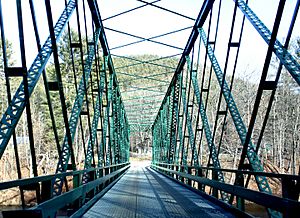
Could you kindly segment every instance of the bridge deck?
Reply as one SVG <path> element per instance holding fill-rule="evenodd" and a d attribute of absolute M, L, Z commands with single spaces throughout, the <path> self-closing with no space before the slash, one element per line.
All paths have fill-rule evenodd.
<path fill-rule="evenodd" d="M 234 216 L 220 207 L 210 202 L 199 195 L 169 179 L 147 167 L 132 166 L 126 174 L 98 201 L 84 214 L 83 218 L 102 217 L 234 217 Z"/>

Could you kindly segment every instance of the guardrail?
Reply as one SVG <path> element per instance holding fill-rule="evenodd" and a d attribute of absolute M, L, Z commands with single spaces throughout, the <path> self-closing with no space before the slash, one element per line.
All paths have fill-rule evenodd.
<path fill-rule="evenodd" d="M 197 189 L 207 194 L 205 191 L 205 186 L 208 186 L 212 188 L 212 196 L 218 199 L 220 190 L 221 191 L 231 194 L 231 199 L 228 203 L 232 204 L 235 196 L 236 196 L 236 207 L 244 212 L 245 209 L 245 200 L 250 201 L 262 206 L 281 212 L 286 217 L 299 217 L 300 213 L 300 204 L 299 200 L 300 184 L 300 176 L 294 175 L 269 173 L 227 169 L 219 169 L 208 167 L 200 167 L 188 166 L 188 173 L 184 173 L 185 166 L 162 163 L 152 163 L 151 168 L 179 182 L 189 186 L 195 189 L 192 183 L 197 184 Z M 282 196 L 277 196 L 247 188 L 244 183 L 244 177 L 249 175 L 258 176 L 264 176 L 268 178 L 276 178 L 280 180 L 282 188 Z M 221 182 L 217 180 L 217 173 L 219 171 L 231 173 L 234 173 L 236 178 L 238 178 L 239 183 L 234 185 Z M 206 171 L 211 172 L 211 179 L 205 177 Z"/>
<path fill-rule="evenodd" d="M 92 168 L 85 170 L 81 170 L 50 175 L 11 181 L 0 183 L 0 190 L 5 190 L 10 188 L 19 187 L 23 190 L 40 190 L 40 199 L 38 199 L 39 204 L 25 210 L 20 210 L 2 211 L 3 216 L 4 218 L 9 217 L 55 217 L 57 213 L 68 213 L 69 216 L 78 210 L 80 210 L 81 215 L 84 211 L 79 208 L 84 207 L 86 211 L 95 201 L 94 198 L 98 198 L 104 194 L 117 180 L 122 175 L 123 175 L 130 166 L 129 162 L 125 163 L 119 164 L 104 167 Z M 75 178 L 81 185 L 71 190 L 67 188 L 66 192 L 58 196 L 52 197 L 53 189 L 52 191 L 54 181 L 58 178 L 68 179 L 66 178 L 70 176 L 73 177 L 73 181 Z M 90 175 L 91 181 L 85 184 L 82 184 L 82 176 L 87 173 Z M 95 177 L 100 174 L 99 178 Z"/>

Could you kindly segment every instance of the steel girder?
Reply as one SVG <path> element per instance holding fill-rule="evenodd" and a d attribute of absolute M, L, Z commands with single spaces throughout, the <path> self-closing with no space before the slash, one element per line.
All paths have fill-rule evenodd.
<path fill-rule="evenodd" d="M 74 76 L 76 89 L 76 95 L 69 119 L 63 119 L 66 124 L 66 134 L 62 142 L 62 149 L 59 145 L 59 141 L 57 147 L 59 158 L 56 171 L 57 174 L 63 173 L 69 170 L 76 170 L 75 158 L 72 158 L 72 169 L 68 168 L 70 156 L 74 155 L 72 146 L 77 129 L 79 119 L 81 115 L 88 115 L 89 120 L 93 115 L 93 121 L 90 126 L 84 168 L 88 169 L 92 167 L 91 161 L 95 159 L 94 150 L 96 144 L 98 144 L 97 137 L 97 131 L 101 131 L 102 139 L 98 148 L 98 165 L 102 167 L 104 154 L 106 156 L 108 165 L 110 165 L 111 159 L 111 149 L 115 150 L 113 159 L 115 163 L 129 162 L 129 135 L 130 131 L 115 71 L 113 65 L 102 24 L 97 4 L 94 0 L 88 0 L 94 24 L 96 28 L 93 27 L 93 42 L 87 42 L 87 52 L 84 56 L 82 52 L 82 45 L 81 38 L 79 43 L 72 43 L 70 38 L 70 48 L 81 48 L 82 77 L 78 87 L 76 85 L 76 76 Z M 42 73 L 45 72 L 45 67 L 49 60 L 51 55 L 54 55 L 56 72 L 60 71 L 60 64 L 58 60 L 57 44 L 60 40 L 61 36 L 67 25 L 70 32 L 70 27 L 68 23 L 75 9 L 78 17 L 78 0 L 69 0 L 66 6 L 54 27 L 53 24 L 50 2 L 45 2 L 50 33 L 43 46 L 38 46 L 39 51 L 30 68 L 26 73 L 28 85 L 28 96 L 25 95 L 27 91 L 23 82 L 20 85 L 2 117 L 0 123 L 0 158 L 1 158 L 26 106 L 26 104 L 33 92 L 37 84 Z M 99 62 L 99 54 L 98 44 L 99 42 L 104 55 L 105 69 L 100 75 L 99 90 L 92 90 L 92 94 L 96 91 L 97 97 L 95 105 L 93 99 L 94 112 L 91 114 L 83 111 L 83 106 L 85 102 L 88 108 L 87 96 L 89 93 L 88 87 L 94 86 L 92 76 L 94 68 L 93 62 L 95 61 L 96 69 Z M 64 181 L 66 183 L 66 189 L 68 192 L 68 185 L 65 176 L 58 176 L 53 179 L 49 188 L 49 197 L 61 194 Z M 52 88 L 50 89 L 45 76 L 43 74 L 46 92 L 50 90 L 56 91 L 60 90 L 61 104 L 65 103 L 62 81 L 52 82 Z M 115 123 L 112 133 L 106 128 L 98 129 L 99 120 L 104 120 L 105 126 L 109 126 L 109 122 Z M 80 185 L 81 179 L 86 182 L 88 177 L 85 172 L 82 179 L 80 175 L 74 176 L 74 187 Z M 103 100 L 104 90 L 106 90 L 106 116 L 101 115 L 104 105 Z M 33 24 L 36 29 L 37 44 L 39 44 L 39 38 L 35 21 L 33 17 Z M 110 74 L 109 85 L 107 88 L 106 73 Z M 114 142 L 109 138 L 106 147 L 107 134 L 114 137 Z M 51 101 L 48 100 L 52 97 L 47 94 L 49 108 L 52 109 Z M 30 1 L 32 13 L 34 14 L 33 3 Z M 67 110 L 63 110 L 64 118 L 67 117 Z M 51 115 L 52 125 L 56 118 Z M 37 195 L 39 194 L 40 189 L 37 188 Z M 73 52 L 72 54 L 72 62 L 74 62 Z M 112 118 L 109 113 L 113 113 Z M 24 195 L 21 200 L 24 201 Z M 37 196 L 39 202 L 40 196 Z M 14 69 L 25 70 L 20 68 Z"/>
<path fill-rule="evenodd" d="M 104 68 L 100 73 L 100 82 L 99 89 L 97 93 L 97 98 L 96 103 L 94 107 L 94 115 L 92 125 L 92 138 L 89 138 L 87 147 L 84 170 L 89 168 L 92 167 L 91 163 L 92 163 L 94 147 L 96 144 L 99 119 L 101 119 L 100 115 L 103 107 L 103 98 L 104 86 L 106 75 L 105 67 L 102 68 Z M 103 149 L 100 145 L 98 148 L 98 167 L 101 167 L 103 162 Z M 89 178 L 87 173 L 83 175 L 83 183 L 84 183 L 88 182 Z M 105 61 L 103 65 L 105 66 Z M 101 137 L 102 139 L 102 134 Z"/>
<path fill-rule="evenodd" d="M 25 107 L 25 98 L 24 85 L 22 81 L 14 96 L 11 102 L 3 115 L 0 122 L 0 158 L 1 158 L 12 135 Z M 52 53 L 52 44 L 50 36 L 49 36 L 36 57 L 33 62 L 27 73 L 28 85 L 28 91 L 30 97 L 45 67 Z M 54 28 L 54 32 L 57 43 L 74 10 L 76 6 L 76 0 L 70 0 L 67 5 L 63 12 L 59 18 Z"/>
<path fill-rule="evenodd" d="M 85 60 L 84 70 L 81 81 L 80 82 L 78 92 L 74 102 L 72 110 L 69 121 L 69 125 L 71 136 L 71 140 L 73 143 L 75 134 L 77 128 L 78 120 L 82 110 L 83 100 L 84 102 L 84 97 L 87 93 L 85 87 L 87 87 L 89 84 L 92 65 L 96 50 L 95 45 L 98 44 L 98 41 L 100 33 L 100 29 L 96 29 L 95 40 L 95 44 L 91 45 L 88 50 L 89 50 L 86 61 Z M 61 173 L 66 171 L 68 166 L 70 155 L 71 155 L 70 146 L 68 142 L 68 138 L 69 137 L 65 136 L 62 146 L 62 151 L 61 149 L 62 154 L 57 166 L 56 173 Z M 63 179 L 57 179 L 54 184 L 54 194 L 56 195 L 61 193 L 62 186 L 63 182 Z"/>
<path fill-rule="evenodd" d="M 153 163 L 157 163 L 168 164 L 165 160 L 165 151 L 164 139 L 167 131 L 164 128 L 165 124 L 169 119 L 164 115 L 166 112 L 166 107 L 172 107 L 172 121 L 176 127 L 171 128 L 169 153 L 169 159 L 168 168 L 180 165 L 185 167 L 189 163 L 185 158 L 192 153 L 192 160 L 189 165 L 195 167 L 197 166 L 202 167 L 197 162 L 198 156 L 196 143 L 197 131 L 201 131 L 201 135 L 200 144 L 202 140 L 202 132 L 204 132 L 210 153 L 209 161 L 211 157 L 214 169 L 221 169 L 219 157 L 220 147 L 215 146 L 216 125 L 212 131 L 211 129 L 206 110 L 210 87 L 204 88 L 203 84 L 205 71 L 207 66 L 207 56 L 211 63 L 209 82 L 210 84 L 212 72 L 214 72 L 220 89 L 220 104 L 223 95 L 226 110 L 221 111 L 219 104 L 215 124 L 217 125 L 218 115 L 225 115 L 223 123 L 226 124 L 227 108 L 229 111 L 243 147 L 246 151 L 246 155 L 253 171 L 258 172 L 263 172 L 264 168 L 258 157 L 256 148 L 251 139 L 251 132 L 249 133 L 239 113 L 238 109 L 232 96 L 231 90 L 232 82 L 228 85 L 225 78 L 228 63 L 226 58 L 224 73 L 219 65 L 214 52 L 216 41 L 216 36 L 208 39 L 204 33 L 203 26 L 209 12 L 212 12 L 212 6 L 215 1 L 205 1 L 202 7 L 193 29 L 168 89 L 156 118 L 152 127 L 153 143 Z M 228 58 L 230 51 L 230 47 L 238 48 L 233 70 L 235 71 L 244 23 L 244 18 L 241 26 L 241 30 L 239 42 L 235 42 L 232 38 L 232 32 L 234 27 L 236 11 L 238 7 L 247 18 L 267 44 L 271 47 L 271 32 L 255 14 L 243 0 L 234 0 L 236 3 L 233 14 L 232 27 L 229 39 L 227 57 Z M 300 84 L 299 74 L 300 70 L 299 64 L 295 59 L 280 42 L 276 39 L 272 50 L 297 83 Z M 188 57 L 192 50 L 192 55 L 194 55 L 195 43 L 198 37 L 200 33 L 199 46 L 199 54 L 201 43 L 203 43 L 205 48 L 205 62 L 203 72 L 198 67 L 193 71 L 193 62 Z M 266 193 L 272 194 L 272 191 L 265 176 L 256 175 L 255 177 L 259 190 Z M 185 66 L 187 72 L 190 73 L 190 77 L 186 76 L 185 81 L 186 86 L 180 87 L 181 96 L 179 98 L 179 103 L 174 91 L 177 86 L 178 79 L 185 71 Z M 196 123 L 192 120 L 193 111 L 194 97 L 198 106 L 198 115 L 201 119 L 202 127 L 198 127 L 198 116 Z M 221 182 L 225 182 L 225 177 L 221 171 L 216 170 L 217 179 Z M 232 203 L 229 194 L 221 192 L 222 200 Z M 208 30 L 209 35 L 217 34 L 218 30 L 218 20 L 216 25 L 216 33 L 210 33 L 211 21 L 209 19 Z M 197 72 L 202 73 L 202 85 L 199 88 Z M 271 216 L 279 216 L 279 214 L 271 210 L 268 210 Z M 191 87 L 187 85 L 188 81 L 192 83 L 193 91 L 190 90 Z M 246 138 L 250 134 L 250 139 L 249 144 Z M 189 141 L 189 145 L 185 145 L 187 137 Z M 205 99 L 203 96 L 203 92 L 208 95 Z M 280 10 L 284 7 L 279 3 Z M 218 19 L 219 21 L 220 12 L 218 10 Z M 184 132 L 187 127 L 188 135 Z M 189 99 L 191 94 L 193 100 Z M 222 139 L 223 130 L 222 129 L 221 138 Z M 181 163 L 178 162 L 181 157 Z M 219 9 L 221 8 L 221 0 Z M 200 56 L 198 53 L 198 61 Z M 192 151 L 188 151 L 189 147 Z M 181 103 L 183 108 L 180 108 Z"/>
<path fill-rule="evenodd" d="M 297 83 L 300 85 L 300 65 L 297 61 L 288 51 L 277 39 L 275 43 L 273 50 L 276 55 L 281 62 L 285 67 Z M 237 4 L 240 9 L 243 13 L 248 19 L 267 44 L 271 43 L 270 42 L 272 33 L 251 9 L 243 0 L 234 0 Z"/>

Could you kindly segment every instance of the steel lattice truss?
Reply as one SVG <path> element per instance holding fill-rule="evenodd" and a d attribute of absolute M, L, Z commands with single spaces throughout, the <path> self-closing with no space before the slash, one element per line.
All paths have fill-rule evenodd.
<path fill-rule="evenodd" d="M 0 183 L 0 191 L 19 187 L 23 209 L 26 205 L 24 194 L 28 191 L 35 191 L 37 205 L 26 211 L 26 216 L 55 217 L 58 210 L 71 209 L 75 217 L 80 216 L 93 204 L 95 196 L 100 196 L 116 182 L 118 177 L 129 168 L 130 133 L 147 134 L 152 130 L 152 167 L 170 177 L 199 190 L 241 210 L 245 211 L 245 199 L 264 206 L 270 217 L 293 216 L 299 209 L 300 176 L 266 173 L 260 153 L 276 93 L 284 69 L 299 89 L 300 82 L 300 62 L 289 48 L 293 32 L 296 26 L 300 0 L 295 0 L 293 11 L 288 20 L 289 27 L 282 41 L 278 34 L 283 17 L 286 1 L 278 0 L 271 27 L 256 13 L 255 4 L 247 0 L 205 0 L 195 3 L 188 16 L 171 0 L 136 0 L 127 5 L 120 0 L 125 5 L 124 10 L 108 14 L 101 18 L 102 14 L 107 12 L 113 1 L 79 0 L 61 1 L 62 13 L 56 18 L 52 0 L 43 0 L 44 15 L 49 35 L 41 45 L 43 32 L 38 27 L 40 12 L 34 8 L 39 3 L 29 0 L 30 15 L 38 53 L 28 69 L 28 55 L 25 51 L 24 32 L 28 31 L 24 25 L 24 1 L 17 0 L 16 9 L 20 51 L 20 67 L 11 66 L 8 56 L 7 29 L 2 4 L 0 0 L 0 25 L 4 75 L 7 93 L 7 107 L 0 121 L 0 160 L 13 144 L 18 180 Z M 57 155 L 55 174 L 41 176 L 34 133 L 32 100 L 41 83 L 46 97 L 46 111 L 51 121 L 51 132 Z M 249 40 L 248 34 L 254 32 L 266 47 L 260 72 L 254 83 L 258 84 L 247 121 L 237 94 L 236 81 L 241 75 L 243 56 L 248 56 L 248 47 L 243 47 Z M 31 163 L 30 168 L 32 178 L 27 178 L 23 175 L 18 138 L 18 126 L 26 122 Z M 134 47 L 142 51 L 147 43 L 154 47 L 159 55 L 134 54 Z M 278 179 L 282 186 L 282 196 L 278 197 L 273 192 L 270 178 Z M 149 23 L 137 23 L 148 9 L 154 13 L 149 19 Z M 143 36 L 137 30 L 153 23 L 155 28 L 147 30 L 152 34 Z M 68 93 L 69 86 L 63 77 L 66 70 L 70 79 L 74 97 Z M 234 154 L 227 155 L 224 145 L 231 144 L 237 147 Z M 19 77 L 21 83 L 14 93 L 11 82 L 14 77 Z M 170 15 L 169 21 L 156 19 L 164 13 Z M 64 42 L 69 48 L 67 57 L 62 56 Z M 128 23 L 126 16 L 133 16 L 132 23 Z M 183 42 L 178 39 L 183 36 L 189 40 Z M 127 29 L 117 28 L 122 22 Z M 258 47 L 254 54 L 260 55 L 261 51 Z M 260 127 L 256 123 L 258 118 L 262 119 Z M 267 99 L 267 105 L 262 104 L 263 98 Z M 8 216 L 21 215 L 7 212 Z M 58 108 L 62 120 L 56 115 Z M 164 32 L 157 31 L 159 24 Z M 256 184 L 255 190 L 247 187 Z M 227 164 L 234 161 L 234 167 Z M 276 69 L 270 73 L 272 67 Z"/>
<path fill-rule="evenodd" d="M 139 0 L 134 2 L 128 2 L 128 5 L 122 2 L 123 7 L 121 11 L 107 13 L 107 17 L 102 19 L 109 38 L 113 39 L 119 37 L 124 40 L 111 42 L 110 46 L 113 58 L 117 63 L 115 68 L 120 79 L 120 86 L 124 99 L 124 103 L 127 113 L 132 133 L 143 132 L 149 132 L 159 106 L 176 66 L 177 60 L 183 50 L 183 46 L 185 42 L 177 38 L 188 37 L 189 32 L 195 19 L 173 9 L 168 8 L 172 3 L 159 0 L 148 2 Z M 130 27 L 136 27 L 137 33 L 132 33 L 128 30 L 123 29 L 127 27 L 125 18 L 133 18 L 149 11 L 159 12 L 165 15 L 166 19 L 162 25 L 166 26 L 174 20 L 171 19 L 177 18 L 184 23 L 174 27 L 168 27 L 161 30 L 159 34 L 150 34 L 150 36 L 142 36 L 143 32 L 137 30 L 144 27 L 144 22 L 151 22 L 152 18 L 145 18 L 142 22 L 137 19 L 131 23 Z M 156 49 L 168 49 L 164 54 L 157 57 L 146 57 L 140 56 L 135 52 L 139 47 L 143 48 L 146 44 L 147 48 L 152 46 Z M 111 5 L 111 1 L 105 1 L 101 4 L 105 7 L 100 7 L 100 11 L 106 12 L 105 6 Z M 166 63 L 170 60 L 176 60 L 175 65 Z M 144 72 L 131 72 L 140 67 Z M 121 64 L 116 60 L 124 60 L 128 62 Z M 132 53 L 125 52 L 133 49 Z M 146 54 L 150 51 L 145 51 Z"/>
<path fill-rule="evenodd" d="M 115 178 L 126 168 L 119 169 L 128 165 L 129 157 L 129 126 L 118 83 L 107 42 L 98 7 L 96 1 L 83 1 L 71 0 L 65 3 L 65 8 L 54 26 L 50 0 L 46 0 L 44 6 L 47 12 L 47 18 L 50 35 L 42 46 L 40 42 L 40 38 L 38 29 L 34 2 L 29 0 L 38 53 L 31 66 L 27 71 L 26 63 L 25 46 L 23 35 L 22 12 L 22 1 L 17 1 L 18 22 L 20 35 L 19 39 L 22 62 L 22 67 L 10 67 L 7 60 L 5 40 L 2 41 L 4 65 L 9 104 L 0 121 L 0 158 L 2 157 L 11 139 L 13 140 L 19 180 L 23 178 L 22 174 L 15 131 L 25 108 L 26 110 L 32 165 L 32 171 L 35 178 L 30 180 L 31 185 L 20 185 L 21 199 L 24 208 L 25 205 L 24 194 L 25 190 L 35 190 L 38 204 L 62 193 L 63 189 L 67 191 L 72 187 L 79 187 L 91 181 L 95 181 L 110 173 L 114 174 Z M 56 168 L 56 175 L 45 177 L 38 175 L 37 159 L 35 152 L 30 105 L 30 98 L 36 88 L 42 74 L 47 99 L 48 110 L 50 114 L 53 132 L 55 139 L 58 156 L 58 162 Z M 66 103 L 67 96 L 65 92 L 62 76 L 64 62 L 59 57 L 59 43 L 64 31 L 66 36 L 64 40 L 70 48 L 71 70 L 74 74 L 74 82 L 73 86 L 76 91 L 74 101 L 69 114 Z M 77 163 L 74 154 L 75 138 L 81 130 L 83 141 L 84 165 Z M 57 126 L 57 119 L 54 114 L 54 107 L 61 107 L 65 129 L 63 140 L 60 142 Z M 11 99 L 10 79 L 17 76 L 24 79 Z M 46 67 L 50 60 L 54 61 L 55 75 L 54 81 L 48 81 Z M 5 33 L 2 8 L 0 6 L 0 16 L 1 38 L 5 39 Z M 71 37 L 70 19 L 76 20 L 75 27 L 79 38 Z M 81 15 L 84 19 L 85 30 L 81 29 L 79 21 Z M 60 103 L 53 105 L 53 96 L 59 97 Z M 73 184 L 65 178 L 73 175 Z M 88 133 L 84 134 L 84 122 Z M 86 13 L 90 14 L 91 20 L 87 19 Z M 14 182 L 7 183 L 6 185 L 11 186 Z M 92 31 L 88 37 L 88 30 Z M 99 191 L 99 184 L 96 189 Z M 42 181 L 42 186 L 38 183 Z"/>
<path fill-rule="evenodd" d="M 240 140 L 241 159 L 237 170 L 249 170 L 255 172 L 264 172 L 264 167 L 259 157 L 258 152 L 271 107 L 281 71 L 283 65 L 299 86 L 299 62 L 291 55 L 287 49 L 299 7 L 299 1 L 296 6 L 284 46 L 276 38 L 284 6 L 284 1 L 280 1 L 272 32 L 269 30 L 245 1 L 239 0 L 232 4 L 233 12 L 231 25 L 230 32 L 226 37 L 221 32 L 219 24 L 221 19 L 220 14 L 226 9 L 222 8 L 223 1 L 212 1 L 204 2 L 180 60 L 156 118 L 152 127 L 152 142 L 153 148 L 152 159 L 153 167 L 192 186 L 190 177 L 185 177 L 186 174 L 209 178 L 224 183 L 231 184 L 225 176 L 226 171 L 220 170 L 214 171 L 214 169 L 221 169 L 227 167 L 222 165 L 220 158 L 220 152 L 226 132 L 226 127 L 230 121 L 235 126 L 235 130 Z M 251 24 L 268 46 L 267 54 L 256 97 L 251 119 L 249 126 L 244 122 L 232 92 L 233 85 L 243 34 L 245 20 Z M 260 132 L 257 144 L 253 143 L 252 134 L 259 108 L 263 92 L 271 92 L 268 109 L 263 113 L 264 118 L 263 127 L 257 127 Z M 272 191 L 267 177 L 262 174 L 255 174 L 255 179 L 259 191 L 272 195 Z M 270 65 L 272 53 L 281 61 L 275 79 L 271 80 L 267 79 L 268 67 Z M 233 203 L 234 195 L 224 191 L 214 188 L 213 195 L 229 203 Z M 226 51 L 223 46 L 225 58 L 222 58 L 222 67 L 218 57 L 221 53 L 216 54 L 216 46 L 224 42 L 228 39 Z M 213 102 L 214 106 L 209 106 L 212 93 L 217 89 L 220 92 L 218 102 Z M 237 173 L 234 185 L 248 186 L 250 176 L 248 176 L 246 184 Z M 269 215 L 273 217 L 281 217 L 280 213 L 268 208 Z M 198 182 L 197 188 L 205 191 L 205 183 Z M 209 156 L 203 157 L 203 149 L 207 149 Z M 208 119 L 211 112 L 215 115 L 213 121 Z M 243 208 L 240 204 L 239 198 L 237 196 L 237 206 Z M 238 29 L 238 37 L 233 36 Z M 230 61 L 234 67 L 229 69 Z M 213 86 L 215 80 L 219 86 Z M 238 15 L 243 18 L 238 21 Z"/>

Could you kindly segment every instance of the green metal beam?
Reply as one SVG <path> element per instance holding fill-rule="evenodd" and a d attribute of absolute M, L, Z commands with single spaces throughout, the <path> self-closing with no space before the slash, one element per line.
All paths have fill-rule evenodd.
<path fill-rule="evenodd" d="M 156 77 L 164 75 L 173 73 L 173 71 L 169 71 L 169 72 L 154 74 L 147 76 L 142 76 L 128 73 L 122 72 L 117 72 L 117 74 L 126 75 L 131 77 L 135 77 L 135 79 L 128 80 L 126 79 L 120 81 L 120 84 L 127 83 L 137 80 L 142 79 L 140 80 L 145 79 L 146 79 L 162 83 L 166 84 L 170 84 L 164 80 L 156 79 L 152 78 L 155 77 Z"/>
<path fill-rule="evenodd" d="M 159 93 L 163 93 L 163 91 L 148 89 L 150 88 L 154 88 L 152 87 L 147 88 L 149 87 L 142 87 L 128 86 L 135 89 L 131 90 L 125 91 L 122 92 L 124 93 L 135 92 L 143 90 L 149 92 Z"/>
<path fill-rule="evenodd" d="M 69 121 L 69 125 L 71 136 L 71 140 L 73 143 L 77 127 L 78 120 L 81 112 L 84 99 L 84 97 L 87 93 L 86 92 L 85 87 L 88 87 L 92 66 L 93 60 L 95 56 L 95 49 L 94 45 L 91 45 L 88 50 L 88 53 L 87 58 L 85 62 L 83 75 L 79 85 L 78 92 L 74 102 Z M 62 146 L 62 151 L 61 158 L 59 161 L 57 166 L 56 173 L 61 173 L 66 171 L 68 166 L 69 159 L 71 154 L 67 136 L 65 136 L 64 139 Z M 63 179 L 57 179 L 54 184 L 53 194 L 55 195 L 59 195 L 61 193 L 62 189 Z M 100 29 L 96 29 L 95 36 L 95 43 L 98 44 L 98 42 L 100 34 Z"/>
<path fill-rule="evenodd" d="M 24 85 L 22 81 L 7 109 L 3 115 L 0 122 L 0 158 L 1 158 L 5 150 L 10 138 L 13 133 L 25 107 L 25 98 Z M 27 73 L 28 85 L 29 89 L 28 91 L 29 97 L 32 93 L 45 67 L 47 62 L 52 54 L 51 41 L 50 35 L 34 60 L 32 64 Z M 70 18 L 75 8 L 76 4 L 76 0 L 70 0 L 67 5 L 62 14 L 59 18 L 54 28 L 55 37 L 57 42 L 58 42 L 64 29 Z"/>
<path fill-rule="evenodd" d="M 152 77 L 150 76 L 141 76 L 129 73 L 121 72 L 120 71 L 116 73 L 119 74 L 128 76 L 135 77 L 137 79 L 146 79 L 162 83 L 167 84 L 169 83 L 163 80 L 150 78 Z M 128 82 L 130 81 L 129 79 Z"/>
<path fill-rule="evenodd" d="M 139 63 L 133 64 L 128 65 L 114 68 L 117 69 L 115 70 L 119 69 L 131 67 L 142 64 L 146 64 L 153 65 L 159 67 L 166 68 L 170 69 L 175 70 L 175 68 L 167 65 L 158 64 L 152 63 L 155 61 L 153 60 L 149 60 L 143 61 L 135 58 L 124 56 L 117 55 L 113 54 L 110 55 L 120 58 L 123 58 L 137 62 Z"/>
<path fill-rule="evenodd" d="M 297 61 L 288 51 L 277 39 L 275 43 L 273 50 L 276 55 L 281 62 L 285 67 L 297 83 L 300 85 L 300 65 Z M 271 32 L 257 16 L 246 3 L 242 0 L 234 0 L 237 4 L 237 5 L 243 13 L 246 16 L 253 26 L 258 32 L 268 45 L 270 41 L 271 37 Z"/>
<path fill-rule="evenodd" d="M 144 107 L 146 105 L 151 105 L 159 103 L 161 103 L 161 100 L 152 100 L 154 101 L 144 102 L 143 102 L 135 104 L 130 104 L 130 108 L 135 107 Z"/>
<path fill-rule="evenodd" d="M 244 145 L 245 138 L 247 133 L 247 130 L 245 125 L 239 112 L 232 95 L 229 87 L 225 79 L 223 80 L 224 75 L 220 66 L 211 47 L 207 42 L 207 38 L 204 30 L 200 27 L 199 32 L 201 36 L 201 40 L 204 44 L 206 46 L 208 55 L 213 67 L 216 76 L 226 102 L 231 115 L 242 145 Z M 256 152 L 255 151 L 255 146 L 250 139 L 249 145 L 247 151 L 247 156 L 253 170 L 257 172 L 263 172 L 264 170 L 263 165 L 262 165 Z M 258 187 L 260 191 L 267 193 L 272 194 L 272 191 L 265 176 L 255 176 Z"/>

